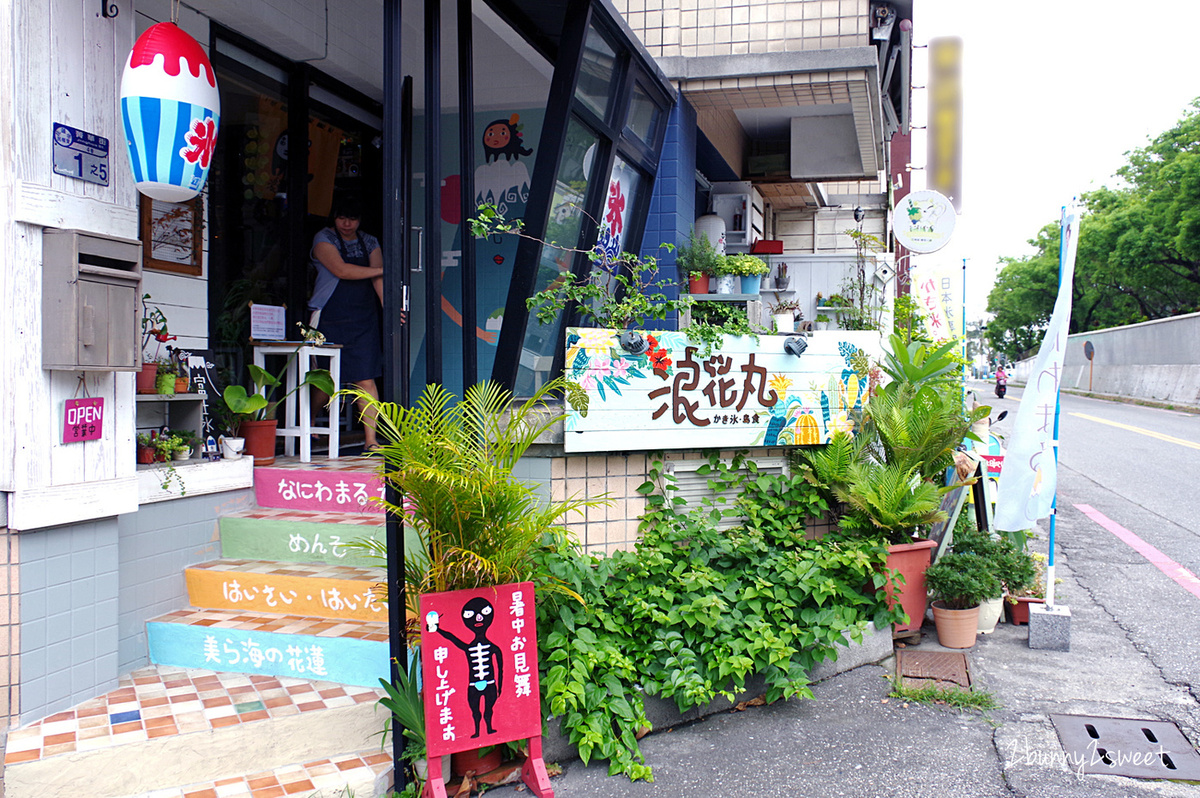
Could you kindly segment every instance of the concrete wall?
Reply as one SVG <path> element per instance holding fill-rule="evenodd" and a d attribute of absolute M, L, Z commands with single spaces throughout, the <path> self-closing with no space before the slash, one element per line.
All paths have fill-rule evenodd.
<path fill-rule="evenodd" d="M 1064 363 L 1063 388 L 1129 397 L 1200 406 L 1200 313 L 1069 336 Z M 1033 358 L 1015 364 L 1013 374 L 1015 381 L 1024 382 L 1032 368 Z M 1085 342 L 1091 342 L 1095 358 L 1090 364 L 1085 355 Z"/>

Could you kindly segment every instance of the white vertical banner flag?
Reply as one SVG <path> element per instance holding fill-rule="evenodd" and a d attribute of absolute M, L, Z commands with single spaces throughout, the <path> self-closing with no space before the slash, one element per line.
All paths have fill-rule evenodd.
<path fill-rule="evenodd" d="M 998 488 L 995 521 L 996 528 L 1006 531 L 1029 530 L 1040 519 L 1050 514 L 1056 490 L 1057 478 L 1055 418 L 1071 312 L 1073 279 L 1079 227 L 1078 209 L 1072 206 L 1063 210 L 1060 252 L 1060 285 L 1053 312 L 1018 409 L 1010 442 L 1006 452 Z"/>

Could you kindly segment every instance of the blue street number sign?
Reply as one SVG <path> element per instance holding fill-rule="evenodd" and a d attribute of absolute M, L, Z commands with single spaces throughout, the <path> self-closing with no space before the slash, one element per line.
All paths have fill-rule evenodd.
<path fill-rule="evenodd" d="M 109 142 L 106 138 L 61 124 L 55 123 L 53 127 L 53 171 L 58 174 L 105 186 L 109 186 Z"/>

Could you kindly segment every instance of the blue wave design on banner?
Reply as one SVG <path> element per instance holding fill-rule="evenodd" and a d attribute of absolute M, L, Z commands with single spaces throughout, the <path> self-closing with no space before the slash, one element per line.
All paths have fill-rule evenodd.
<path fill-rule="evenodd" d="M 124 97 L 122 101 L 122 113 L 131 168 L 136 183 L 160 183 L 196 189 L 203 184 L 207 171 L 199 162 L 190 163 L 179 152 L 189 146 L 186 137 L 191 129 L 193 120 L 214 119 L 214 125 L 219 125 L 219 119 L 211 110 L 199 105 L 150 97 Z"/>

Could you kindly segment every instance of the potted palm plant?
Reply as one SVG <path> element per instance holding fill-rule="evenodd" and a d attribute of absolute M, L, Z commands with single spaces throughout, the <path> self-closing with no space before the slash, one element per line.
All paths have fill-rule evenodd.
<path fill-rule="evenodd" d="M 282 378 L 297 355 L 293 353 L 287 360 L 283 369 L 277 376 L 254 364 L 247 366 L 256 391 L 249 394 L 243 385 L 229 385 L 221 397 L 231 415 L 238 437 L 245 439 L 244 452 L 254 456 L 256 466 L 274 464 L 277 421 L 275 411 L 279 404 L 301 387 L 311 386 L 330 396 L 336 391 L 330 372 L 324 369 L 311 369 L 297 385 L 277 399 L 272 398 L 275 391 L 282 383 Z"/>
<path fill-rule="evenodd" d="M 420 542 L 406 557 L 404 595 L 389 606 L 405 606 L 409 646 L 420 642 L 419 595 L 531 580 L 539 594 L 556 593 L 579 597 L 542 567 L 539 553 L 548 546 L 569 541 L 561 520 L 572 511 L 605 503 L 602 498 L 545 501 L 534 486 L 514 476 L 514 467 L 532 444 L 558 421 L 562 413 L 548 406 L 547 398 L 559 392 L 578 399 L 581 390 L 561 379 L 548 382 L 530 399 L 517 405 L 509 392 L 491 382 L 468 387 L 461 401 L 438 385 L 430 385 L 411 408 L 379 401 L 354 388 L 341 392 L 349 398 L 365 401 L 377 415 L 377 428 L 382 447 L 380 471 L 383 480 L 405 498 L 404 506 L 387 504 L 389 511 L 403 515 Z M 414 698 L 411 676 L 404 685 L 386 685 L 388 708 L 412 713 Z M 370 538 L 354 542 L 356 546 L 386 560 L 385 544 Z"/>
<path fill-rule="evenodd" d="M 1002 584 L 993 571 L 995 565 L 979 554 L 950 551 L 925 571 L 925 581 L 928 591 L 935 599 L 932 606 L 939 642 L 943 647 L 960 649 L 973 647 L 977 635 L 979 606 L 983 601 L 1001 594 Z"/>

